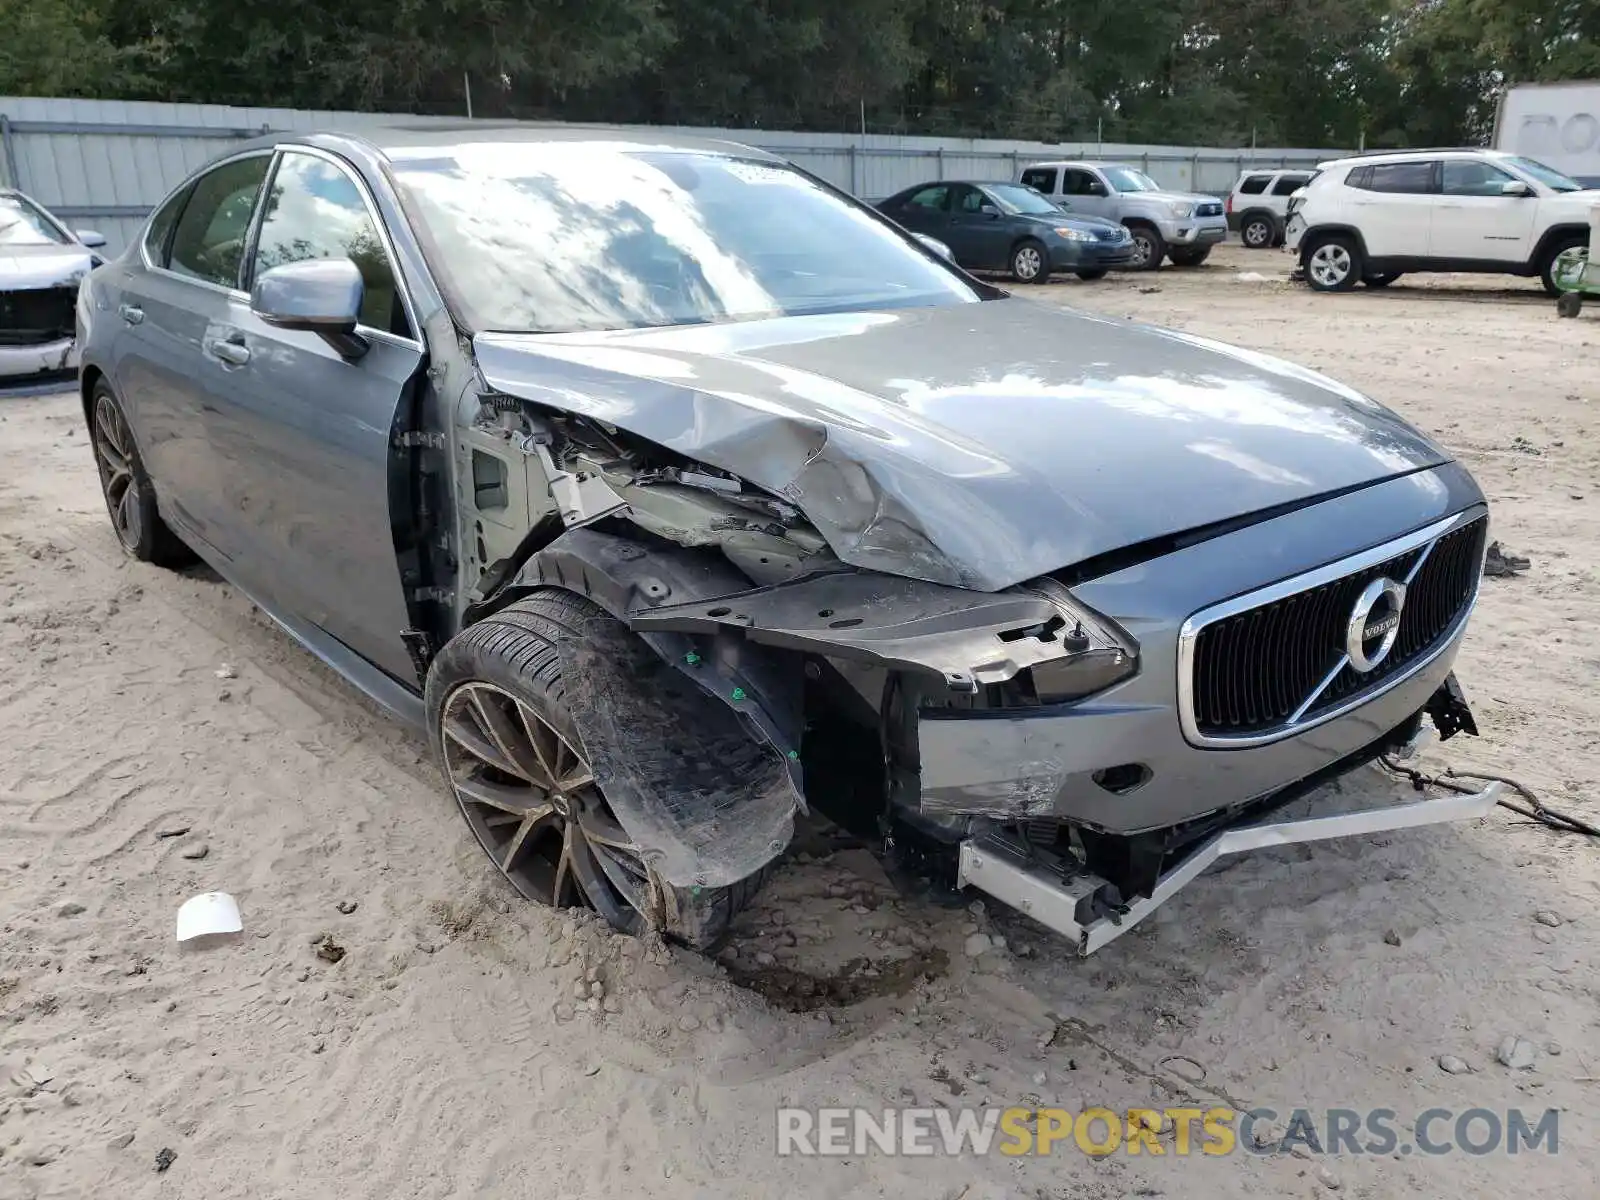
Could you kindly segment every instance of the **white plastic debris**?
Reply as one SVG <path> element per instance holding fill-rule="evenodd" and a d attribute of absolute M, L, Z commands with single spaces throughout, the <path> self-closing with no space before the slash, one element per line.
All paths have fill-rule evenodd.
<path fill-rule="evenodd" d="M 236 899 L 227 893 L 214 892 L 197 895 L 184 902 L 178 911 L 176 925 L 176 941 L 183 942 L 204 935 L 235 933 L 242 931 L 242 920 Z"/>
<path fill-rule="evenodd" d="M 235 668 L 229 663 L 222 663 L 214 673 L 217 678 L 223 680 L 231 680 L 237 678 L 237 673 Z"/>

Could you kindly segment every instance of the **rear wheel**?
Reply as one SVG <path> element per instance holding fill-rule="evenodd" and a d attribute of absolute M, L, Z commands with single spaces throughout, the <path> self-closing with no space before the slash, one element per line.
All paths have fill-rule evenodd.
<path fill-rule="evenodd" d="M 1211 246 L 1193 247 L 1175 248 L 1169 251 L 1169 256 L 1173 264 L 1180 267 L 1195 267 L 1203 264 L 1209 256 Z"/>
<path fill-rule="evenodd" d="M 1106 269 L 1091 269 L 1089 270 L 1079 270 L 1075 272 L 1078 278 L 1085 281 L 1096 281 L 1105 277 L 1108 273 Z"/>
<path fill-rule="evenodd" d="M 1027 284 L 1042 284 L 1047 282 L 1049 276 L 1048 253 L 1043 244 L 1033 239 L 1024 241 L 1014 248 L 1010 262 L 1010 270 L 1013 277 L 1017 282 Z"/>
<path fill-rule="evenodd" d="M 105 502 L 118 543 L 132 558 L 160 566 L 179 567 L 194 560 L 193 553 L 172 531 L 159 515 L 154 485 L 148 476 L 120 403 L 108 382 L 102 377 L 93 387 L 89 409 L 89 431 Z"/>
<path fill-rule="evenodd" d="M 660 877 L 617 819 L 595 777 L 567 703 L 557 642 L 578 637 L 591 620 L 612 620 L 588 600 L 562 592 L 542 590 L 463 631 L 441 651 L 430 669 L 425 698 L 434 751 L 468 827 L 499 873 L 524 897 L 553 908 L 591 907 L 622 933 L 637 934 L 651 927 L 698 950 L 712 947 L 764 882 L 765 869 L 729 887 L 676 887 Z"/>
<path fill-rule="evenodd" d="M 1244 220 L 1240 227 L 1241 242 L 1248 249 L 1268 249 L 1273 245 L 1277 235 L 1277 226 L 1270 216 L 1263 214 L 1252 214 Z"/>
<path fill-rule="evenodd" d="M 1151 271 L 1158 270 L 1166 253 L 1166 245 L 1163 237 L 1155 227 L 1140 223 L 1127 225 L 1133 240 L 1134 261 L 1130 269 Z"/>
<path fill-rule="evenodd" d="M 1352 240 L 1344 236 L 1321 239 L 1310 248 L 1305 259 L 1307 280 L 1312 289 L 1324 292 L 1345 291 L 1353 287 L 1361 275 L 1360 251 Z"/>

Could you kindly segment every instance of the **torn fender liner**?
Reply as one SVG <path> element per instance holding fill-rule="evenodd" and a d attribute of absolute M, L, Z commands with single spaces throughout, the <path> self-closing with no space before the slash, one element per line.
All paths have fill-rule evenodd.
<path fill-rule="evenodd" d="M 757 739 L 738 713 L 709 695 L 613 619 L 594 619 L 574 638 L 563 638 L 558 648 L 568 703 L 597 781 L 620 822 L 652 867 L 670 883 L 681 887 L 730 885 L 758 871 L 790 842 L 799 797 L 782 757 L 766 743 Z"/>
<path fill-rule="evenodd" d="M 1077 608 L 1062 588 L 1058 597 L 1024 588 L 1000 593 L 983 593 L 872 573 L 848 571 L 816 576 L 713 600 L 654 607 L 630 613 L 630 622 L 637 630 L 706 633 L 738 630 L 753 642 L 937 674 L 952 691 L 973 692 L 981 685 L 1004 682 L 1023 669 L 1066 657 L 1094 654 L 1112 658 L 1137 652 L 1131 643 L 1120 645 L 1090 610 Z"/>

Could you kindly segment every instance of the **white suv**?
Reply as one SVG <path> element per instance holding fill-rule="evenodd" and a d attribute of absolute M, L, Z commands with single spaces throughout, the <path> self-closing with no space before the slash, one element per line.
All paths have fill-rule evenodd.
<path fill-rule="evenodd" d="M 1229 227 L 1238 231 L 1242 244 L 1249 249 L 1266 249 L 1283 244 L 1290 197 L 1313 178 L 1309 170 L 1268 169 L 1243 171 L 1226 199 L 1225 210 Z"/>
<path fill-rule="evenodd" d="M 1308 284 L 1317 291 L 1343 291 L 1361 282 L 1371 287 L 1384 287 L 1403 273 L 1423 271 L 1480 272 L 1540 277 L 1548 294 L 1558 295 L 1550 270 L 1561 251 L 1588 243 L 1590 208 L 1600 200 L 1600 191 L 1585 191 L 1578 183 L 1531 159 L 1494 151 L 1467 149 L 1365 154 L 1328 162 L 1291 204 L 1286 243 L 1298 256 Z"/>

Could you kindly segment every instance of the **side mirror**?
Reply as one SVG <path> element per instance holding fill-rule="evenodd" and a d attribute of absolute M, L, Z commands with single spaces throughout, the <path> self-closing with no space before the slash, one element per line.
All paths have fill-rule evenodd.
<path fill-rule="evenodd" d="M 263 322 L 277 328 L 317 333 L 345 358 L 359 358 L 367 350 L 367 342 L 355 333 L 364 296 L 364 283 L 358 268 L 347 258 L 305 260 L 271 268 L 255 279 L 251 297 L 251 311 Z"/>
<path fill-rule="evenodd" d="M 1101 182 L 1097 180 L 1092 180 L 1088 186 L 1088 195 L 1103 196 L 1107 195 L 1107 190 L 1105 185 Z"/>
<path fill-rule="evenodd" d="M 913 233 L 913 237 L 924 246 L 948 261 L 955 262 L 953 253 L 948 245 L 941 240 L 919 233 Z"/>
<path fill-rule="evenodd" d="M 1525 182 L 1520 180 L 1509 180 L 1502 184 L 1500 190 L 1500 195 L 1515 197 L 1525 197 L 1533 194 L 1532 188 Z"/>
<path fill-rule="evenodd" d="M 991 219 L 997 218 L 1001 215 L 999 210 L 994 204 L 985 203 L 980 206 L 980 212 Z"/>
<path fill-rule="evenodd" d="M 81 244 L 88 248 L 102 248 L 108 243 L 104 235 L 97 231 L 86 229 L 74 230 L 74 236 Z"/>

